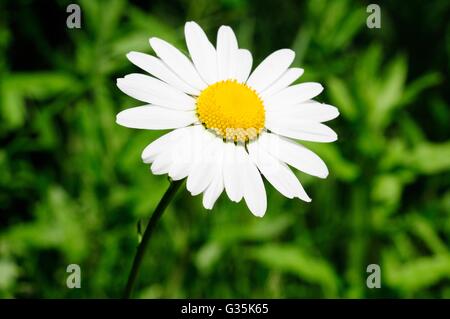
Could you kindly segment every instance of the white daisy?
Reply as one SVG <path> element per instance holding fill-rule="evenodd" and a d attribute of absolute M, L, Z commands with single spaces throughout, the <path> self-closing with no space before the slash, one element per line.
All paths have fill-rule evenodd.
<path fill-rule="evenodd" d="M 193 196 L 203 192 L 203 206 L 210 210 L 224 189 L 231 201 L 238 202 L 243 198 L 254 215 L 263 216 L 268 205 L 262 175 L 282 194 L 289 198 L 299 198 L 307 202 L 312 201 L 288 165 L 308 174 L 322 178 L 328 177 L 328 170 L 324 162 L 314 153 L 291 139 L 320 142 L 334 142 L 337 138 L 337 134 L 323 123 L 340 115 L 336 107 L 311 100 L 322 92 L 323 88 L 318 82 L 290 85 L 303 74 L 303 69 L 290 67 L 295 55 L 291 49 L 282 49 L 271 53 L 251 74 L 252 56 L 248 50 L 239 48 L 234 32 L 229 26 L 221 26 L 218 32 L 216 48 L 211 44 L 203 30 L 194 22 L 187 22 L 185 26 L 185 37 L 191 60 L 171 44 L 157 38 L 150 38 L 150 44 L 158 57 L 131 51 L 127 56 L 131 62 L 153 76 L 141 74 L 130 74 L 117 80 L 117 85 L 124 93 L 147 104 L 122 111 L 117 116 L 117 123 L 127 127 L 153 130 L 174 129 L 146 147 L 142 154 L 143 162 L 150 164 L 153 174 L 168 174 L 174 181 L 187 177 L 187 188 Z"/>

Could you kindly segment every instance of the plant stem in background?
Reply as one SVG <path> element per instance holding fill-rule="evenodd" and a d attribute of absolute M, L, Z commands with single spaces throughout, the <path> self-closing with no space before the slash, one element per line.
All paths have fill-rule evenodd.
<path fill-rule="evenodd" d="M 173 198 L 181 184 L 182 184 L 182 180 L 178 181 L 172 181 L 169 187 L 158 204 L 148 223 L 144 233 L 141 241 L 138 247 L 128 279 L 127 284 L 124 291 L 123 298 L 127 299 L 130 298 L 135 284 L 144 255 L 155 226 L 158 221 L 161 217 L 165 209 Z"/>

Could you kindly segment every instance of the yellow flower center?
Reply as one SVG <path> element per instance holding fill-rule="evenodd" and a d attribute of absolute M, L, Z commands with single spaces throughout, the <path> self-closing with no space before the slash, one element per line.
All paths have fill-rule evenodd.
<path fill-rule="evenodd" d="M 256 138 L 264 127 L 265 119 L 265 111 L 262 101 L 254 90 L 244 84 L 239 83 L 235 80 L 226 80 L 212 84 L 202 91 L 198 98 L 196 103 L 197 109 L 197 116 L 206 128 L 212 130 L 217 134 L 228 140 L 233 140 L 237 142 L 245 142 Z"/>

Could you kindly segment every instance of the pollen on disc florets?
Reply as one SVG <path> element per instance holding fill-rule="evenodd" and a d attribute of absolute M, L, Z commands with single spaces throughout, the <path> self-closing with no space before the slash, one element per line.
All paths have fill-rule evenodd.
<path fill-rule="evenodd" d="M 256 92 L 248 86 L 240 83 L 235 80 L 226 80 L 212 84 L 202 91 L 196 101 L 197 113 L 198 118 L 206 128 L 212 130 L 217 134 L 228 140 L 233 140 L 236 142 L 244 142 L 255 139 L 264 127 L 265 119 L 265 112 L 263 103 Z"/>

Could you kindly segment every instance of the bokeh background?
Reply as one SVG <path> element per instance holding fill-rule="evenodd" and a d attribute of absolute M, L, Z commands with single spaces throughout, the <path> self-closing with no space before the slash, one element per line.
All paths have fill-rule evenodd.
<path fill-rule="evenodd" d="M 449 121 L 450 1 L 381 1 L 381 30 L 366 27 L 368 1 L 323 0 L 301 1 L 200 0 L 148 1 L 7 1 L 0 5 L 0 298 L 104 298 L 121 296 L 139 238 L 139 223 L 145 223 L 169 183 L 165 176 L 153 176 L 140 159 L 142 149 L 163 132 L 133 130 L 115 125 L 116 112 L 140 104 L 117 90 L 114 79 L 139 70 L 126 60 L 125 54 L 131 50 L 152 53 L 147 39 L 152 36 L 164 38 L 186 52 L 183 34 L 184 21 L 194 20 L 203 26 L 214 43 L 218 27 L 224 23 L 235 28 L 240 45 L 253 51 L 255 65 L 277 48 L 289 47 L 297 52 L 294 65 L 306 69 L 301 81 L 319 81 L 326 87 L 319 100 L 338 106 L 342 115 L 330 123 L 340 137 L 336 144 L 307 144 L 327 162 L 331 175 L 324 181 L 297 172 L 313 203 L 285 199 L 268 184 L 268 211 L 263 219 L 253 217 L 243 203 L 235 205 L 222 196 L 211 213 L 202 207 L 200 197 L 191 197 L 183 187 L 158 225 L 141 270 L 135 296 L 142 298 L 202 297 L 335 298 L 450 298 L 450 160 Z M 66 28 L 67 4 L 78 3 L 82 11 L 82 29 Z M 81 290 L 66 288 L 67 264 L 80 264 L 82 274 Z M 381 265 L 381 289 L 368 289 L 366 283 L 368 264 Z"/>

